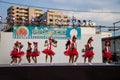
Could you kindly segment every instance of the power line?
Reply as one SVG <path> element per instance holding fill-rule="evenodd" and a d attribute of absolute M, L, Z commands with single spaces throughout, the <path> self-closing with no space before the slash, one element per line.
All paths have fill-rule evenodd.
<path fill-rule="evenodd" d="M 0 1 L 0 2 L 10 4 L 18 5 L 22 6 L 33 7 L 45 9 L 57 10 L 66 11 L 78 12 L 82 12 L 93 13 L 109 13 L 120 14 L 120 12 L 114 11 L 88 11 L 76 10 L 64 9 L 55 8 L 43 7 L 34 6 L 21 4 L 15 3 L 4 1 Z"/>

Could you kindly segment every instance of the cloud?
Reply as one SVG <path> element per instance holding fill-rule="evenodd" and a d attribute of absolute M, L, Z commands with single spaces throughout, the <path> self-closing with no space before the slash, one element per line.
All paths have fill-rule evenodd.
<path fill-rule="evenodd" d="M 52 0 L 53 2 L 61 4 L 61 3 L 64 4 L 62 3 L 67 4 L 71 4 L 72 2 L 73 5 L 87 3 L 82 0 Z"/>
<path fill-rule="evenodd" d="M 66 13 L 71 17 L 74 16 L 79 19 L 82 20 L 88 20 L 86 21 L 91 20 L 97 24 L 95 25 L 113 25 L 113 22 L 119 21 L 120 17 L 120 15 L 119 14 L 109 13 L 101 13 L 104 12 L 104 10 L 90 10 L 90 12 L 70 12 Z M 105 11 L 110 12 L 112 11 L 110 10 L 105 10 Z M 92 12 L 101 12 L 99 13 L 90 13 Z"/>
<path fill-rule="evenodd" d="M 76 9 L 80 10 L 82 9 L 83 10 L 96 9 L 100 9 L 98 10 L 103 9 L 109 9 L 118 10 L 120 6 L 119 4 L 119 0 L 110 1 L 108 0 L 52 0 L 55 4 L 59 5 L 63 5 L 60 7 L 65 6 L 67 7 L 68 5 L 69 9 L 73 8 L 72 9 L 76 8 L 74 9 L 78 8 Z"/>
<path fill-rule="evenodd" d="M 68 16 L 73 16 L 73 15 L 78 18 L 84 20 L 84 19 L 89 20 L 94 20 L 92 21 L 96 22 L 97 25 L 113 25 L 113 22 L 119 21 L 120 17 L 120 14 L 110 13 L 101 13 L 104 12 L 115 12 L 119 11 L 120 4 L 119 6 L 120 1 L 118 0 L 110 1 L 108 0 L 53 0 L 61 4 L 65 4 L 67 4 L 62 6 L 63 8 L 61 9 L 66 9 L 64 8 L 74 10 L 80 10 L 77 12 L 72 11 L 74 12 L 66 12 L 70 15 Z M 91 11 L 89 12 L 78 12 L 80 11 Z M 99 13 L 90 13 L 92 12 L 101 12 Z M 61 1 L 61 3 L 59 2 Z"/>
<path fill-rule="evenodd" d="M 94 1 L 89 1 L 90 4 L 97 6 L 103 6 L 104 7 L 110 4 L 110 2 L 106 1 L 96 0 Z"/>
<path fill-rule="evenodd" d="M 65 3 L 69 0 L 52 0 L 53 2 L 60 3 Z"/>
<path fill-rule="evenodd" d="M 76 4 L 89 4 L 92 5 L 90 4 L 94 5 L 98 4 L 101 5 L 102 3 L 102 5 L 106 3 L 105 1 L 93 0 L 95 1 L 87 0 L 52 0 L 53 2 L 60 3 L 69 3 L 67 4 L 72 3 L 75 5 Z"/>

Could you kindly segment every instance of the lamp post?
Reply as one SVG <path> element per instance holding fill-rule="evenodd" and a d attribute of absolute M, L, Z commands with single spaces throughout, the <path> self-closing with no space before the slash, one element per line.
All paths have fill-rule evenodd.
<path fill-rule="evenodd" d="M 35 19 L 33 17 L 31 20 L 31 25 L 34 26 L 34 23 Z"/>
<path fill-rule="evenodd" d="M 72 23 L 73 27 L 75 27 L 76 19 L 73 15 L 72 17 Z"/>
<path fill-rule="evenodd" d="M 64 20 L 62 18 L 61 20 L 60 23 L 61 21 L 61 26 L 64 26 Z"/>
<path fill-rule="evenodd" d="M 0 16 L 0 22 L 2 20 L 2 16 Z"/>
<path fill-rule="evenodd" d="M 114 31 L 113 35 L 114 35 L 113 41 L 114 45 L 114 58 L 116 62 L 117 60 L 116 50 L 116 46 L 115 35 L 115 25 L 118 23 L 120 23 L 120 21 L 115 22 L 113 24 L 114 30 L 112 31 Z"/>
<path fill-rule="evenodd" d="M 2 16 L 0 16 L 0 24 L 2 24 Z"/>
<path fill-rule="evenodd" d="M 12 17 L 12 20 L 11 31 L 13 31 L 13 28 L 15 24 L 15 17 Z"/>
<path fill-rule="evenodd" d="M 0 16 L 0 27 L 2 27 L 2 16 Z"/>

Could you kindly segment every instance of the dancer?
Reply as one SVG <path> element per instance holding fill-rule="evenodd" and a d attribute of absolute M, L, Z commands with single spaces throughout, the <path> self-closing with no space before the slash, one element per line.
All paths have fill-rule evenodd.
<path fill-rule="evenodd" d="M 107 39 L 105 41 L 104 53 L 103 56 L 106 60 L 106 62 L 105 60 L 106 64 L 111 63 L 113 61 L 110 59 L 112 56 L 110 50 L 110 41 L 111 40 Z"/>
<path fill-rule="evenodd" d="M 18 42 L 18 51 L 17 58 L 19 59 L 18 64 L 21 65 L 22 57 L 24 55 L 24 51 L 20 50 L 23 48 L 23 44 L 20 42 Z"/>
<path fill-rule="evenodd" d="M 85 54 L 89 53 L 89 47 L 86 43 L 85 48 L 85 50 L 84 48 L 82 52 L 83 52 L 85 53 L 81 56 L 84 58 L 84 63 L 86 63 L 87 55 Z"/>
<path fill-rule="evenodd" d="M 71 41 L 68 39 L 65 45 L 66 47 L 66 51 L 64 51 L 64 54 L 67 56 L 69 56 L 69 63 L 71 63 L 72 59 L 72 55 L 70 55 L 70 47 Z"/>
<path fill-rule="evenodd" d="M 84 62 L 86 62 L 86 58 L 88 58 L 89 65 L 92 65 L 91 61 L 92 61 L 94 55 L 92 43 L 93 39 L 91 36 L 88 40 L 86 46 L 85 44 L 86 50 L 83 56 L 84 58 Z"/>
<path fill-rule="evenodd" d="M 77 47 L 76 40 L 77 39 L 75 35 L 72 37 L 72 41 L 70 47 L 70 54 L 72 61 L 72 63 L 76 64 L 76 62 L 79 56 L 78 55 Z"/>
<path fill-rule="evenodd" d="M 38 50 L 38 43 L 37 42 L 33 42 L 34 46 L 34 49 L 32 53 L 32 58 L 35 64 L 36 62 L 37 64 L 37 56 L 39 56 L 40 52 Z"/>
<path fill-rule="evenodd" d="M 31 61 L 30 57 L 33 55 L 31 55 L 32 53 L 32 49 L 31 44 L 33 43 L 28 42 L 28 45 L 27 52 L 26 56 L 28 63 L 31 63 Z"/>
<path fill-rule="evenodd" d="M 17 40 L 15 44 L 14 42 L 13 50 L 12 50 L 10 55 L 12 60 L 10 63 L 10 65 L 13 65 L 13 61 L 15 63 L 17 63 L 17 59 L 18 49 L 18 42 Z"/>
<path fill-rule="evenodd" d="M 48 44 L 48 40 L 46 40 L 44 46 L 47 47 L 47 48 L 42 51 L 45 55 L 46 53 L 45 61 L 46 59 L 46 64 L 47 62 L 48 56 L 50 56 L 50 63 L 52 63 L 52 56 L 56 55 L 55 54 L 55 53 L 52 49 L 52 47 L 57 47 L 57 41 L 51 38 L 49 38 L 49 42 Z"/>

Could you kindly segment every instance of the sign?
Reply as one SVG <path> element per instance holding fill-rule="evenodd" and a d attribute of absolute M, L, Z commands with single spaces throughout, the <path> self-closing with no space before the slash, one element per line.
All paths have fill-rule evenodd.
<path fill-rule="evenodd" d="M 76 35 L 79 40 L 81 37 L 81 28 L 55 28 L 47 26 L 42 27 L 44 26 L 14 26 L 13 31 L 13 38 L 26 39 L 45 39 L 51 37 L 58 39 L 66 39 L 70 38 L 74 35 Z"/>

